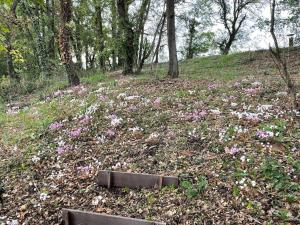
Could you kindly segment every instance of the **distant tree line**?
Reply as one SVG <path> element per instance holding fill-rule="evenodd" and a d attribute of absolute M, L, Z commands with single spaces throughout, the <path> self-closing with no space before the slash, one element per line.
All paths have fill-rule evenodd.
<path fill-rule="evenodd" d="M 295 0 L 274 1 L 270 0 L 197 0 L 188 1 L 178 0 L 41 0 L 0 0 L 0 76 L 4 74 L 17 82 L 21 81 L 23 73 L 28 73 L 35 77 L 50 78 L 58 66 L 63 65 L 70 85 L 78 85 L 80 81 L 78 73 L 83 70 L 98 69 L 104 71 L 122 68 L 124 75 L 140 73 L 146 63 L 158 63 L 160 54 L 164 46 L 168 45 L 169 65 L 168 75 L 174 78 L 179 77 L 178 58 L 179 53 L 187 59 L 191 59 L 212 49 L 218 48 L 221 54 L 228 55 L 237 40 L 248 30 L 247 19 L 253 19 L 254 12 L 258 11 L 261 5 L 276 6 L 276 12 L 285 10 L 290 13 L 287 18 L 275 19 L 280 13 L 273 13 L 273 23 L 270 16 L 269 21 L 264 21 L 264 27 L 274 24 L 274 29 L 282 24 L 288 24 L 292 30 L 298 31 L 299 23 L 299 1 Z M 178 48 L 178 33 L 184 35 L 185 43 L 182 48 Z M 218 34 L 212 29 L 217 23 L 221 24 L 223 28 L 222 32 Z"/>

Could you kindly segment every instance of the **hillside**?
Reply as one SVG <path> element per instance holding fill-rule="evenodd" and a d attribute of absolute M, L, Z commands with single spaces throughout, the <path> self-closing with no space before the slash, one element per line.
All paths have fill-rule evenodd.
<path fill-rule="evenodd" d="M 166 72 L 166 65 L 162 64 L 152 70 L 148 66 L 140 76 L 122 77 L 119 72 L 84 76 L 82 86 L 67 88 L 65 82 L 54 78 L 53 85 L 36 90 L 26 96 L 17 96 L 9 103 L 4 104 L 0 113 L 0 169 L 1 182 L 5 190 L 3 197 L 4 203 L 0 210 L 0 224 L 59 224 L 61 220 L 61 208 L 70 208 L 167 222 L 167 224 L 298 224 L 300 220 L 300 184 L 300 118 L 293 112 L 290 98 L 267 51 L 259 51 L 220 56 L 206 57 L 181 62 L 181 78 L 173 80 L 162 77 Z M 179 176 L 185 184 L 179 188 L 165 188 L 161 190 L 145 190 L 115 189 L 110 191 L 95 184 L 95 177 L 99 169 Z M 290 63 L 295 80 L 299 75 L 299 48 L 290 52 Z"/>

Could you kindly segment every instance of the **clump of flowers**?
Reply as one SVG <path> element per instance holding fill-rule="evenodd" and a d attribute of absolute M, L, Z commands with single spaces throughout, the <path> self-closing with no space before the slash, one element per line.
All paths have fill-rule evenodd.
<path fill-rule="evenodd" d="M 116 136 L 116 132 L 114 130 L 110 129 L 109 128 L 106 132 L 106 137 L 110 139 L 114 138 Z"/>
<path fill-rule="evenodd" d="M 122 162 L 118 162 L 118 164 L 117 162 L 115 166 L 112 166 L 113 171 L 114 170 L 119 169 L 123 168 L 121 169 L 125 169 L 129 166 L 128 165 L 126 162 L 120 163 Z"/>
<path fill-rule="evenodd" d="M 245 89 L 244 92 L 248 95 L 254 96 L 258 94 L 260 90 L 259 88 L 247 88 L 249 89 Z"/>
<path fill-rule="evenodd" d="M 156 107 L 160 107 L 161 103 L 161 99 L 159 96 L 158 99 L 157 97 L 153 103 L 154 106 Z"/>
<path fill-rule="evenodd" d="M 216 84 L 209 84 L 208 87 L 209 90 L 213 90 L 217 88 L 219 86 Z"/>
<path fill-rule="evenodd" d="M 266 139 L 274 137 L 274 132 L 270 131 L 258 130 L 260 131 L 257 131 L 256 135 L 261 139 Z"/>
<path fill-rule="evenodd" d="M 53 131 L 55 131 L 61 129 L 62 125 L 62 124 L 58 122 L 53 122 L 55 123 L 50 124 L 49 129 Z"/>
<path fill-rule="evenodd" d="M 56 152 L 60 155 L 64 154 L 65 152 L 69 151 L 69 150 L 68 146 L 59 146 L 56 150 Z"/>
<path fill-rule="evenodd" d="M 88 165 L 89 166 L 79 166 L 76 168 L 77 172 L 81 178 L 85 178 L 89 176 L 92 170 L 92 167 Z"/>
<path fill-rule="evenodd" d="M 46 199 L 50 198 L 48 194 L 46 193 L 41 193 L 40 196 L 40 200 L 43 201 L 48 200 Z"/>
<path fill-rule="evenodd" d="M 225 149 L 225 153 L 232 155 L 234 155 L 241 151 L 242 150 L 238 147 L 236 146 L 238 145 L 233 145 L 235 146 L 228 148 L 230 147 L 226 147 Z"/>
<path fill-rule="evenodd" d="M 193 121 L 195 122 L 200 120 L 206 117 L 208 113 L 207 112 L 206 110 L 202 110 L 198 111 L 195 111 L 191 113 L 188 113 L 185 115 L 185 119 L 189 121 Z"/>
<path fill-rule="evenodd" d="M 18 220 L 10 220 L 12 221 L 7 221 L 7 225 L 19 225 L 19 224 Z"/>
<path fill-rule="evenodd" d="M 121 125 L 123 121 L 123 119 L 118 117 L 115 115 L 111 115 L 107 117 L 110 119 L 111 119 L 111 126 L 113 127 L 117 127 Z"/>
<path fill-rule="evenodd" d="M 69 132 L 69 136 L 72 138 L 76 138 L 80 136 L 83 130 L 82 128 L 78 128 L 76 129 L 75 129 Z"/>
<path fill-rule="evenodd" d="M 58 141 L 58 149 L 57 147 L 56 152 L 60 155 L 64 154 L 66 152 L 71 150 L 72 149 L 71 145 L 66 144 L 64 141 L 60 141 L 59 143 Z"/>
<path fill-rule="evenodd" d="M 91 119 L 89 116 L 86 115 L 84 116 L 79 120 L 79 124 L 85 125 L 89 123 Z"/>

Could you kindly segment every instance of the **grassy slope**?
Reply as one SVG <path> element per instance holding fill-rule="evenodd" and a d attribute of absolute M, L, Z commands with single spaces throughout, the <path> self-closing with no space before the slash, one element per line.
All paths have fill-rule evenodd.
<path fill-rule="evenodd" d="M 252 220 L 282 222 L 297 216 L 298 188 L 295 184 L 299 178 L 299 153 L 291 153 L 291 149 L 300 147 L 297 141 L 299 129 L 290 119 L 292 115 L 287 105 L 288 99 L 283 96 L 274 102 L 274 93 L 281 92 L 284 88 L 273 75 L 276 71 L 264 52 L 257 52 L 196 59 L 181 63 L 181 73 L 184 80 L 159 82 L 153 79 L 153 73 L 148 69 L 135 80 L 119 79 L 112 75 L 104 76 L 99 74 L 83 78 L 84 88 L 74 89 L 61 93 L 59 97 L 49 94 L 49 90 L 54 91 L 51 87 L 21 99 L 17 105 L 21 108 L 18 113 L 8 115 L 3 110 L 0 114 L 1 179 L 9 191 L 16 191 L 12 197 L 9 193 L 7 199 L 19 198 L 19 202 L 10 202 L 1 212 L 13 219 L 16 213 L 14 209 L 25 205 L 36 218 L 42 218 L 48 211 L 52 225 L 56 219 L 56 213 L 63 206 L 76 207 L 99 211 L 89 203 L 99 193 L 94 189 L 92 176 L 78 179 L 74 170 L 80 160 L 96 169 L 92 157 L 99 158 L 102 163 L 100 168 L 105 169 L 110 168 L 118 162 L 127 161 L 131 171 L 172 174 L 182 172 L 188 172 L 196 176 L 206 176 L 210 186 L 205 194 L 192 199 L 187 199 L 185 194 L 193 195 L 193 184 L 186 184 L 187 193 L 183 190 L 164 190 L 160 193 L 148 191 L 136 192 L 130 197 L 125 189 L 122 195 L 101 190 L 108 202 L 102 206 L 104 212 L 161 220 L 185 222 L 201 224 L 205 221 L 222 224 L 222 214 L 228 214 L 228 220 L 234 220 L 236 214 L 229 209 L 234 207 L 240 217 L 238 224 L 248 224 Z M 244 105 L 252 105 L 252 110 L 256 112 L 256 107 L 271 103 L 275 107 L 269 113 L 274 114 L 274 118 L 268 119 L 260 124 L 241 121 L 226 113 L 230 110 L 243 111 Z M 100 107 L 87 125 L 89 131 L 85 133 L 83 139 L 69 141 L 67 133 L 81 125 L 73 116 L 85 114 L 88 108 L 98 103 Z M 274 150 L 265 149 L 255 136 L 256 131 L 275 124 L 279 127 L 284 139 L 273 141 Z M 110 127 L 106 117 L 110 114 L 116 114 L 127 120 L 112 140 L 102 145 L 97 142 L 98 135 L 105 132 Z M 49 189 L 51 182 L 48 177 L 51 172 L 57 173 L 56 163 L 63 165 L 61 170 L 69 176 L 70 186 L 63 186 L 60 193 Z M 191 112 L 198 107 L 203 107 L 207 110 L 219 108 L 224 116 L 209 115 L 205 120 L 182 122 L 181 116 Z M 134 101 L 132 107 L 137 106 L 146 99 L 152 102 L 159 97 L 163 100 L 158 109 L 149 103 L 142 105 L 140 111 L 133 113 L 124 105 L 133 103 L 124 101 L 118 95 L 125 92 L 130 96 L 141 95 L 145 98 Z M 55 151 L 58 136 L 79 147 L 80 152 L 57 158 Z M 236 144 L 244 150 L 242 151 L 250 161 L 249 165 L 242 164 L 239 158 L 224 156 L 225 145 L 231 147 Z M 249 134 L 230 141 L 218 141 L 220 129 L 227 128 L 228 137 L 236 136 L 234 128 L 238 125 L 249 129 Z M 251 82 L 257 79 L 265 86 L 259 95 L 253 97 L 243 94 L 244 89 L 251 87 Z M 162 137 L 162 143 L 154 143 L 152 148 L 149 139 L 152 133 L 164 134 L 167 129 L 175 133 L 176 139 L 171 141 L 166 137 Z M 257 180 L 257 188 L 242 190 L 234 183 L 243 178 Z M 50 200 L 41 203 L 46 212 L 37 212 L 34 202 L 39 202 L 41 192 L 50 194 Z M 36 183 L 40 190 L 22 199 L 26 193 L 20 184 L 30 188 L 29 182 Z M 48 125 L 55 121 L 64 121 L 63 130 L 56 132 L 49 132 Z M 232 96 L 237 99 L 238 107 L 234 108 L 223 100 Z M 188 136 L 194 129 L 209 141 L 199 141 L 198 137 Z M 162 64 L 155 71 L 160 78 L 166 73 L 166 66 Z M 139 125 L 144 131 L 131 135 L 128 129 Z M 268 199 L 263 197 L 268 192 L 271 198 L 275 198 L 280 203 L 265 203 Z M 113 106 L 100 99 L 101 94 L 116 102 Z M 169 205 L 176 205 L 175 210 L 182 217 L 167 216 L 173 212 Z M 74 201 L 66 202 L 63 197 L 70 193 L 75 197 Z M 35 176 L 36 171 L 40 171 L 42 179 L 32 180 L 31 176 Z M 35 155 L 42 159 L 36 164 L 31 161 Z M 290 173 L 292 167 L 295 178 L 290 179 L 286 173 Z M 238 88 L 231 86 L 238 80 L 242 86 Z M 166 162 L 155 165 L 154 161 L 165 159 Z M 272 184 L 284 186 L 277 190 Z M 275 118 L 279 110 L 281 119 Z M 270 162 L 264 161 L 265 157 L 270 157 Z M 213 173 L 219 174 L 221 178 L 215 177 Z M 143 213 L 135 214 L 141 208 Z M 226 202 L 221 204 L 217 198 Z M 210 213 L 220 210 L 219 214 Z M 117 205 L 112 199 L 118 199 Z M 144 148 L 142 153 L 137 152 Z M 241 81 L 247 77 L 246 82 Z M 202 165 L 203 160 L 207 165 Z M 226 195 L 222 194 L 225 189 Z"/>

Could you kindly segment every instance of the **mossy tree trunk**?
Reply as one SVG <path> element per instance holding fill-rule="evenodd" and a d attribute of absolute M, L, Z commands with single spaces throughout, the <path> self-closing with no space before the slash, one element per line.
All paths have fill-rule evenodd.
<path fill-rule="evenodd" d="M 72 56 L 70 50 L 70 43 L 71 29 L 70 24 L 72 17 L 72 4 L 71 0 L 60 0 L 60 31 L 59 40 L 60 44 L 61 60 L 62 62 L 65 66 L 68 77 L 69 85 L 71 86 L 75 86 L 80 84 L 80 81 L 76 71 L 75 66 L 72 60 Z"/>

